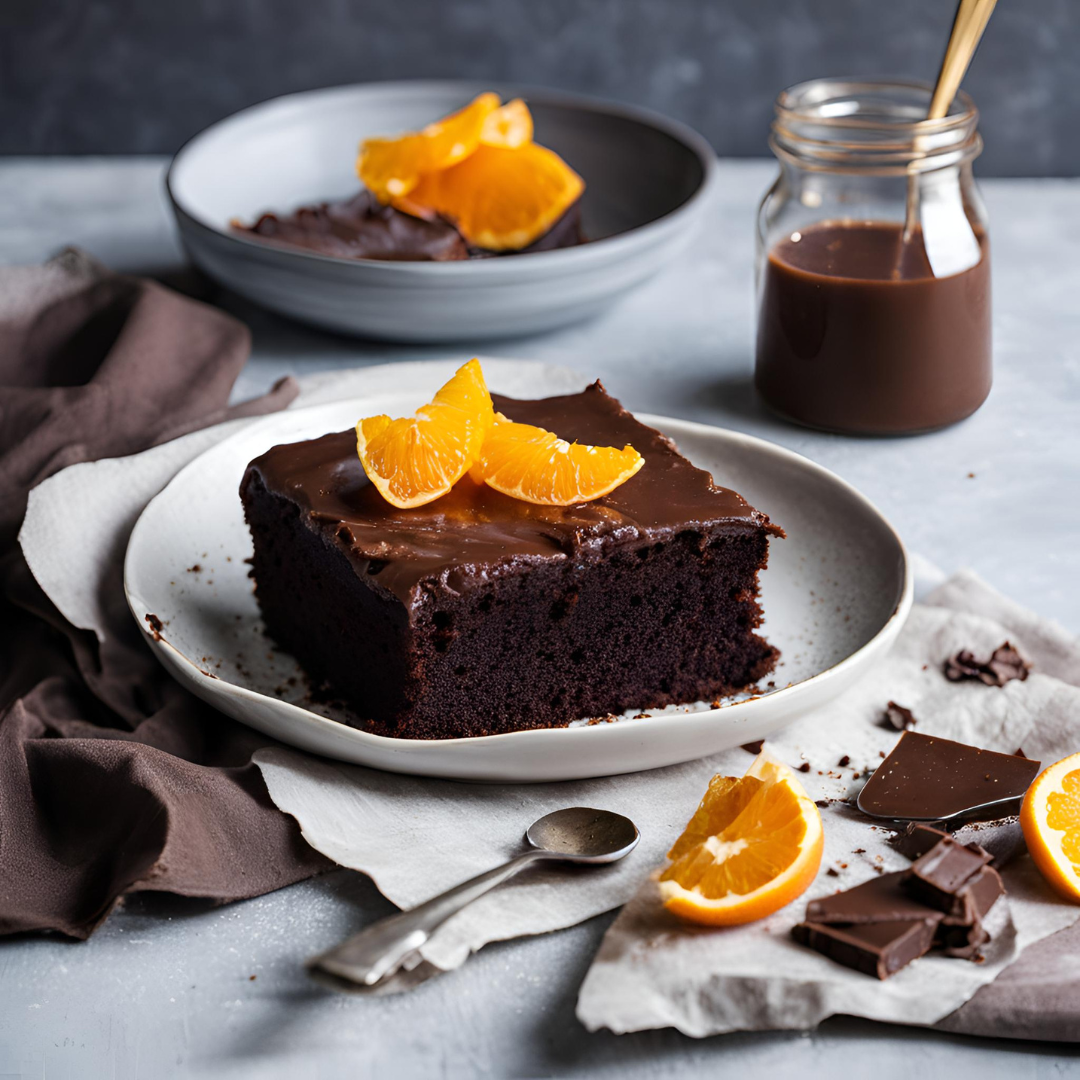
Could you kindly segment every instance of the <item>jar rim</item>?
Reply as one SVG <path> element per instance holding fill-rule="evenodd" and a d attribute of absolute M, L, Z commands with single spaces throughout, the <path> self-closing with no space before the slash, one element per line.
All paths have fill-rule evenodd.
<path fill-rule="evenodd" d="M 877 95 L 886 96 L 888 92 L 907 91 L 926 98 L 927 107 L 933 94 L 933 86 L 923 81 L 891 78 L 874 80 L 846 77 L 830 78 L 826 77 L 803 81 L 783 89 L 775 100 L 776 123 L 789 122 L 819 125 L 827 129 L 872 131 L 886 129 L 900 136 L 940 135 L 977 123 L 978 111 L 971 97 L 964 90 L 958 90 L 946 116 L 938 119 L 916 118 L 886 118 L 879 114 L 875 116 L 861 116 L 853 112 L 829 112 L 822 109 L 844 101 Z"/>

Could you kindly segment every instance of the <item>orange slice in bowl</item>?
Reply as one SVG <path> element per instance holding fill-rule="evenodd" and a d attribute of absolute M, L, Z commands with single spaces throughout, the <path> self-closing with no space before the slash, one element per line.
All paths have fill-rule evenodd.
<path fill-rule="evenodd" d="M 356 170 L 361 181 L 383 202 L 408 195 L 415 187 L 424 173 L 448 168 L 470 156 L 478 147 L 487 117 L 499 108 L 499 95 L 490 92 L 481 94 L 463 109 L 429 125 L 419 132 L 410 132 L 394 138 L 371 138 L 362 143 Z"/>
<path fill-rule="evenodd" d="M 485 117 L 479 141 L 485 145 L 513 149 L 532 141 L 534 130 L 532 115 L 524 101 L 518 97 L 501 106 Z"/>
<path fill-rule="evenodd" d="M 402 510 L 422 506 L 446 494 L 473 464 L 493 420 L 493 407 L 479 362 L 474 358 L 463 366 L 438 392 L 430 403 L 419 409 L 413 417 L 396 419 L 383 415 L 361 419 L 356 426 L 358 455 L 371 482 L 388 502 Z"/>
<path fill-rule="evenodd" d="M 1020 820 L 1026 843 L 1032 859 L 1046 881 L 1063 896 L 1074 901 L 1080 901 L 1080 752 L 1065 758 L 1043 771 L 1029 787 L 1022 804 Z"/>
<path fill-rule="evenodd" d="M 471 245 L 494 251 L 523 249 L 549 231 L 580 196 L 585 183 L 557 154 L 530 141 L 513 149 L 481 144 L 474 153 L 450 168 L 425 173 L 408 192 L 408 202 L 451 219 Z"/>
<path fill-rule="evenodd" d="M 819 812 L 789 768 L 761 753 L 742 778 L 715 776 L 695 815 L 669 853 L 670 863 L 660 876 L 660 887 L 665 907 L 691 922 L 710 925 L 736 925 L 760 919 L 776 912 L 802 894 L 813 881 L 820 866 L 823 849 L 823 828 Z"/>
<path fill-rule="evenodd" d="M 500 413 L 495 415 L 495 423 L 487 435 L 478 458 L 470 473 L 473 479 L 514 498 L 539 505 L 568 506 L 593 500 L 609 493 L 635 475 L 645 463 L 643 457 L 630 445 L 621 448 L 592 446 L 569 442 L 542 428 L 510 421 Z"/>

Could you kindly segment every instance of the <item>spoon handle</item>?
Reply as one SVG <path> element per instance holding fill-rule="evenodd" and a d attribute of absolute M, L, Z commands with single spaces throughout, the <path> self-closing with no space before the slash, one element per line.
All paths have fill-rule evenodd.
<path fill-rule="evenodd" d="M 424 944 L 435 930 L 455 914 L 515 874 L 534 860 L 553 857 L 549 852 L 534 849 L 525 852 L 502 865 L 470 879 L 410 910 L 384 918 L 332 949 L 310 960 L 307 967 L 347 981 L 370 987 L 397 971 L 404 961 Z"/>

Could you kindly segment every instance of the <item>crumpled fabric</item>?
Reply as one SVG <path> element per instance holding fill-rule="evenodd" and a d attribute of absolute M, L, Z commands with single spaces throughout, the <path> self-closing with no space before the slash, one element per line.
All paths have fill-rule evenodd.
<path fill-rule="evenodd" d="M 107 633 L 96 635 L 68 624 L 35 581 L 15 541 L 31 487 L 70 464 L 135 453 L 218 422 L 275 411 L 287 405 L 299 391 L 293 379 L 282 380 L 264 397 L 229 407 L 229 392 L 250 351 L 249 331 L 232 317 L 154 282 L 111 273 L 82 252 L 68 249 L 43 266 L 0 268 L 0 933 L 52 930 L 79 939 L 88 937 L 126 893 L 150 889 L 223 902 L 259 895 L 309 876 L 331 865 L 304 843 L 294 821 L 273 807 L 251 755 L 271 741 L 219 714 L 178 686 L 153 657 L 124 605 L 122 588 L 109 592 Z M 120 582 L 123 550 L 116 550 L 111 583 Z"/>

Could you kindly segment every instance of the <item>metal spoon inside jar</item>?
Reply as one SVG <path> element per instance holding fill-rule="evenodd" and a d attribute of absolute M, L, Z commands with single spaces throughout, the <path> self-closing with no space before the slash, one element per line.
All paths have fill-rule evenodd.
<path fill-rule="evenodd" d="M 532 823 L 525 835 L 529 848 L 505 864 L 477 876 L 412 909 L 378 921 L 340 945 L 310 960 L 307 966 L 312 975 L 333 988 L 345 991 L 374 987 L 399 971 L 419 963 L 418 951 L 437 928 L 462 909 L 532 863 L 545 859 L 587 864 L 606 864 L 620 860 L 636 847 L 640 835 L 631 820 L 613 812 L 583 807 L 574 807 L 553 812 Z"/>

